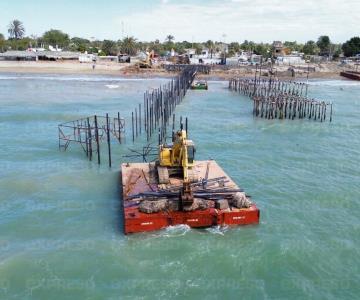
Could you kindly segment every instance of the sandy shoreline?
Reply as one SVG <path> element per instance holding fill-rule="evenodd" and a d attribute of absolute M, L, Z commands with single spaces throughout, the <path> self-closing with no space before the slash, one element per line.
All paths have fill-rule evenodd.
<path fill-rule="evenodd" d="M 161 68 L 145 69 L 137 69 L 134 65 L 114 63 L 110 62 L 106 63 L 97 64 L 94 70 L 91 63 L 67 62 L 22 62 L 0 61 L 0 73 L 31 74 L 70 74 L 99 75 L 108 75 L 126 77 L 142 78 L 161 77 L 167 78 L 175 75 L 176 73 L 172 72 L 168 72 Z M 208 75 L 199 75 L 200 79 L 227 80 L 233 77 L 250 77 L 254 76 L 254 72 L 237 69 L 231 69 L 229 70 L 214 70 Z M 339 75 L 339 70 L 329 69 L 327 69 L 310 73 L 309 78 L 336 79 L 340 79 L 344 78 Z M 296 79 L 306 78 L 306 73 L 304 72 L 296 75 Z M 287 79 L 291 79 L 291 77 L 284 75 L 280 78 Z"/>

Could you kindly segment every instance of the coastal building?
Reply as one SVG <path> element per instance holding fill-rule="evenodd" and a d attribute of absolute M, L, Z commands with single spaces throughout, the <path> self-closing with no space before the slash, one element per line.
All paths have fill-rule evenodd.
<path fill-rule="evenodd" d="M 252 54 L 251 55 L 249 59 L 250 63 L 253 65 L 260 64 L 262 61 L 262 55 Z"/>
<path fill-rule="evenodd" d="M 117 56 L 98 56 L 96 57 L 97 61 L 102 62 L 119 62 L 119 57 Z"/>
<path fill-rule="evenodd" d="M 4 53 L 0 53 L 0 60 L 7 61 L 32 61 L 45 60 L 49 61 L 66 60 L 77 60 L 79 59 L 80 53 L 74 52 L 67 52 L 69 51 L 63 52 L 41 51 L 8 51 Z"/>
<path fill-rule="evenodd" d="M 293 53 L 289 55 L 278 56 L 276 59 L 276 64 L 281 65 L 290 64 L 288 65 L 295 64 L 305 64 L 305 60 L 304 60 L 302 55 L 300 54 Z"/>
<path fill-rule="evenodd" d="M 56 52 L 60 52 L 63 50 L 57 46 L 59 45 L 56 45 L 54 48 L 52 45 L 49 45 L 49 51 Z"/>
<path fill-rule="evenodd" d="M 245 66 L 250 64 L 250 60 L 251 56 L 252 55 L 247 52 L 241 51 L 235 55 L 230 57 L 226 57 L 226 65 L 233 66 Z"/>
<path fill-rule="evenodd" d="M 95 62 L 97 60 L 97 56 L 93 54 L 89 54 L 85 53 L 79 56 L 79 62 L 82 63 L 88 63 Z"/>
<path fill-rule="evenodd" d="M 186 56 L 187 54 L 190 58 L 195 55 L 196 55 L 196 49 L 194 48 L 188 48 L 190 49 L 186 49 Z"/>
<path fill-rule="evenodd" d="M 274 58 L 281 57 L 279 56 L 284 56 L 286 54 L 285 51 L 283 44 L 281 41 L 274 41 L 272 45 L 273 53 L 272 53 Z"/>
<path fill-rule="evenodd" d="M 217 52 L 224 53 L 226 53 L 226 55 L 229 51 L 229 45 L 225 43 L 221 42 L 217 44 L 216 43 L 215 49 L 216 47 Z"/>
<path fill-rule="evenodd" d="M 217 52 L 213 50 L 204 47 L 199 55 L 194 54 L 196 53 L 195 49 L 187 49 L 190 50 L 194 50 L 192 51 L 187 51 L 187 53 L 191 53 L 188 55 L 191 64 L 213 64 L 211 65 L 218 64 L 224 64 L 224 60 L 221 52 Z"/>
<path fill-rule="evenodd" d="M 31 51 L 8 51 L 4 53 L 0 53 L 0 60 L 5 61 L 37 61 L 38 59 L 38 57 L 35 52 Z"/>
<path fill-rule="evenodd" d="M 66 60 L 78 60 L 81 53 L 77 52 L 64 51 L 60 52 L 56 51 L 44 51 L 40 52 L 36 52 L 37 57 L 38 55 L 38 60 L 47 60 L 51 61 Z"/>

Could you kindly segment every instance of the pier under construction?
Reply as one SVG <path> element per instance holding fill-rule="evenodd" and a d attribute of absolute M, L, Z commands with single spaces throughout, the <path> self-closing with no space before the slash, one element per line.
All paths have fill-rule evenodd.
<path fill-rule="evenodd" d="M 283 81 L 271 78 L 269 79 L 254 78 L 256 79 L 233 78 L 229 80 L 229 89 L 249 97 L 253 102 L 253 116 L 269 119 L 310 119 L 322 122 L 328 119 L 331 123 L 333 110 L 332 103 L 322 100 L 318 100 L 308 97 L 308 86 L 306 83 L 290 81 Z"/>

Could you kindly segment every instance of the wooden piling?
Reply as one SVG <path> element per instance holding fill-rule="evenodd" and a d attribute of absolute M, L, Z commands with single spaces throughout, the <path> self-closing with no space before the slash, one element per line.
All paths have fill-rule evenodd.
<path fill-rule="evenodd" d="M 91 130 L 89 116 L 87 119 L 88 138 L 89 140 L 89 147 L 88 145 L 89 152 L 89 156 L 88 156 L 90 161 L 92 161 L 92 134 Z"/>
<path fill-rule="evenodd" d="M 134 114 L 132 111 L 132 138 L 133 144 L 135 140 L 134 125 Z"/>
<path fill-rule="evenodd" d="M 97 151 L 98 163 L 99 164 L 101 163 L 100 156 L 100 150 L 99 137 L 98 126 L 97 117 L 95 114 L 94 118 L 95 128 L 95 135 Z"/>
<path fill-rule="evenodd" d="M 106 114 L 106 131 L 107 137 L 108 153 L 108 157 L 109 167 L 111 167 L 111 153 L 110 136 L 110 122 L 109 117 L 107 112 Z"/>
<path fill-rule="evenodd" d="M 118 138 L 120 145 L 121 143 L 121 122 L 120 117 L 120 113 L 119 111 L 117 115 L 118 131 Z"/>

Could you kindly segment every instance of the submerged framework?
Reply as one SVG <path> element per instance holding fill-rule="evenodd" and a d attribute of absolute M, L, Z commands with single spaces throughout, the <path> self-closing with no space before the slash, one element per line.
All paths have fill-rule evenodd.
<path fill-rule="evenodd" d="M 124 142 L 125 136 L 125 120 L 121 118 L 119 112 L 117 116 L 111 119 L 107 113 L 106 116 L 98 116 L 96 115 L 71 121 L 63 123 L 58 125 L 59 150 L 66 151 L 70 145 L 70 144 L 75 143 L 80 145 L 89 159 L 91 161 L 94 154 L 96 154 L 99 165 L 101 161 L 100 152 L 100 143 L 106 140 L 108 148 L 109 165 L 111 168 L 111 150 L 110 137 L 113 136 L 120 144 Z"/>

